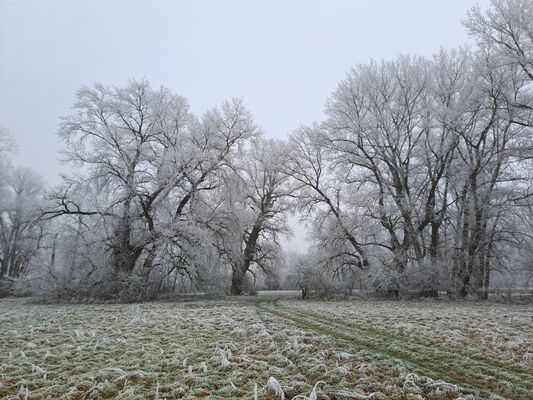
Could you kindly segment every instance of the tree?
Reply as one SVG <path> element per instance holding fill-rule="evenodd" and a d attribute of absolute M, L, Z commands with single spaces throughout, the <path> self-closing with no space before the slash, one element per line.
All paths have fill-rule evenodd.
<path fill-rule="evenodd" d="M 485 97 L 491 103 L 494 117 L 492 127 L 482 134 L 473 138 L 464 137 L 463 152 L 467 152 L 467 167 L 470 172 L 469 183 L 465 183 L 464 194 L 459 198 L 470 202 L 461 209 L 466 213 L 461 244 L 467 243 L 470 249 L 459 254 L 459 261 L 468 272 L 472 269 L 477 283 L 473 286 L 482 287 L 486 298 L 491 268 L 497 266 L 497 270 L 510 270 L 506 265 L 510 254 L 527 252 L 529 239 L 526 228 L 516 228 L 528 221 L 531 193 L 528 160 L 532 158 L 531 153 L 533 146 L 531 142 L 532 112 L 533 97 L 531 89 L 533 81 L 533 4 L 527 1 L 513 0 L 493 0 L 489 9 L 484 12 L 474 6 L 468 13 L 464 23 L 470 34 L 477 40 L 479 57 L 480 75 L 484 81 Z M 465 267 L 465 258 L 469 259 L 473 267 Z M 465 278 L 466 286 L 470 286 L 469 278 Z M 524 254 L 517 259 L 524 260 Z M 521 260 L 516 263 L 524 265 Z M 470 231 L 476 232 L 469 236 Z"/>
<path fill-rule="evenodd" d="M 39 220 L 40 209 L 43 204 L 44 184 L 41 177 L 29 168 L 19 167 L 8 171 L 3 191 L 0 213 L 0 277 L 5 276 L 12 278 L 18 278 L 24 273 L 33 258 L 42 247 L 42 241 L 46 231 L 44 222 Z"/>
<path fill-rule="evenodd" d="M 193 199 L 200 193 L 217 188 L 220 171 L 229 167 L 242 144 L 257 135 L 258 131 L 252 117 L 239 100 L 225 102 L 221 107 L 210 110 L 200 119 L 190 114 L 186 99 L 175 95 L 165 88 L 154 91 L 146 81 L 133 81 L 123 88 L 108 89 L 98 84 L 92 89 L 84 87 L 77 92 L 77 101 L 74 106 L 75 113 L 63 119 L 60 135 L 65 145 L 62 158 L 81 172 L 65 177 L 63 186 L 53 195 L 57 206 L 44 212 L 47 217 L 68 216 L 78 218 L 85 224 L 89 221 L 101 221 L 104 246 L 116 276 L 131 276 L 135 268 L 139 267 L 139 274 L 147 279 L 159 257 L 163 257 L 171 249 L 186 258 L 187 236 L 194 217 Z"/>
<path fill-rule="evenodd" d="M 491 6 L 485 13 L 477 6 L 470 8 L 464 23 L 468 31 L 476 40 L 482 52 L 489 54 L 494 60 L 493 68 L 515 68 L 519 70 L 525 79 L 529 81 L 529 85 L 524 85 L 516 95 L 507 99 L 512 105 L 524 112 L 514 114 L 513 123 L 530 127 L 533 126 L 532 114 L 533 110 L 533 97 L 531 93 L 531 84 L 533 84 L 533 4 L 526 0 L 491 0 Z"/>
<path fill-rule="evenodd" d="M 247 155 L 237 164 L 233 175 L 228 178 L 229 188 L 225 194 L 218 192 L 213 202 L 213 217 L 207 222 L 216 239 L 216 245 L 221 255 L 231 268 L 231 294 L 236 295 L 241 294 L 245 290 L 247 273 L 254 273 L 253 266 L 268 274 L 273 274 L 273 262 L 279 260 L 281 251 L 278 242 L 279 235 L 289 234 L 286 219 L 291 191 L 287 175 L 283 169 L 283 163 L 288 147 L 282 142 L 271 140 L 257 140 L 252 143 Z"/>
<path fill-rule="evenodd" d="M 492 49 L 498 51 L 498 56 L 503 58 L 505 62 L 499 63 L 499 66 L 515 66 L 520 68 L 529 79 L 533 81 L 533 7 L 529 1 L 519 0 L 491 0 L 491 7 L 484 13 L 479 6 L 472 7 L 468 12 L 464 24 L 472 36 L 477 39 L 479 46 L 485 51 Z"/>
<path fill-rule="evenodd" d="M 331 230 L 326 237 L 333 240 L 336 238 L 349 243 L 349 248 L 343 247 L 337 254 L 332 254 L 332 258 L 342 257 L 349 264 L 361 269 L 366 269 L 370 264 L 369 258 L 362 242 L 354 228 L 358 226 L 352 218 L 354 213 L 350 214 L 350 205 L 347 200 L 351 195 L 337 174 L 332 154 L 328 152 L 326 134 L 318 124 L 307 127 L 303 127 L 294 132 L 290 139 L 290 151 L 286 160 L 284 167 L 296 185 L 294 194 L 298 200 L 300 211 L 317 222 L 315 226 L 315 234 L 319 233 L 324 224 L 333 219 L 337 228 L 337 235 L 333 235 Z"/>
<path fill-rule="evenodd" d="M 0 127 L 0 207 L 7 199 L 7 179 L 12 168 L 11 160 L 10 158 L 12 154 L 16 152 L 17 148 L 16 144 L 12 136 L 7 129 Z"/>
<path fill-rule="evenodd" d="M 289 270 L 289 274 L 287 278 L 289 284 L 293 287 L 298 288 L 301 292 L 302 299 L 306 299 L 312 294 L 311 292 L 319 289 L 320 284 L 319 273 L 319 266 L 316 262 L 310 255 L 295 254 L 290 261 Z"/>
<path fill-rule="evenodd" d="M 502 223 L 514 212 L 502 204 L 502 197 L 518 199 L 528 195 L 517 189 L 517 182 L 525 182 L 521 170 L 523 155 L 516 150 L 528 143 L 524 125 L 513 123 L 523 111 L 508 101 L 523 92 L 524 79 L 516 66 L 500 67 L 490 52 L 442 51 L 431 60 L 402 56 L 393 61 L 357 66 L 341 83 L 325 107 L 328 118 L 324 123 L 300 129 L 291 138 L 292 150 L 286 167 L 297 183 L 300 207 L 315 218 L 315 237 L 323 248 L 329 250 L 329 262 L 323 264 L 342 274 L 370 265 L 376 287 L 395 294 L 414 285 L 413 274 L 422 274 L 424 269 L 437 277 L 433 267 L 451 259 L 458 291 L 464 296 L 488 287 L 491 263 L 495 260 L 497 243 L 510 239 Z M 415 287 L 436 292 L 436 285 L 432 283 L 427 288 Z"/>
<path fill-rule="evenodd" d="M 434 65 L 421 58 L 402 56 L 391 62 L 373 63 L 356 67 L 341 83 L 327 104 L 326 143 L 344 182 L 350 187 L 353 201 L 364 205 L 362 213 L 370 226 L 372 220 L 379 223 L 380 233 L 375 233 L 373 244 L 387 250 L 391 256 L 389 262 L 394 272 L 402 274 L 409 261 L 420 262 L 426 257 L 425 231 L 431 226 L 432 246 L 429 250 L 433 257 L 437 257 L 438 232 L 447 202 L 438 197 L 456 142 L 446 131 L 436 129 L 433 122 L 432 97 Z M 388 238 L 387 243 L 383 240 L 385 234 Z"/>

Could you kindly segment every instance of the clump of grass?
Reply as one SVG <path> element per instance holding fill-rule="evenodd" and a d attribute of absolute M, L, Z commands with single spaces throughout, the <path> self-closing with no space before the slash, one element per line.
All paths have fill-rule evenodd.
<path fill-rule="evenodd" d="M 270 377 L 267 382 L 265 387 L 267 393 L 270 393 L 280 397 L 281 400 L 285 400 L 285 395 L 280 383 L 279 382 L 276 378 L 272 377 Z"/>

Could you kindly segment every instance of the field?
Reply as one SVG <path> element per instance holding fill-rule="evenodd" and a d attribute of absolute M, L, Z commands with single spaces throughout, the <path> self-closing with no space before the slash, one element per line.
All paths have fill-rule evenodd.
<path fill-rule="evenodd" d="M 418 301 L 398 302 L 361 300 L 333 302 L 304 301 L 262 295 L 248 298 L 188 299 L 183 301 L 118 305 L 95 304 L 45 305 L 28 304 L 21 300 L 0 300 L 0 399 L 229 399 L 233 398 L 264 399 L 501 399 L 533 399 L 533 305 L 525 306 L 443 301 Z"/>

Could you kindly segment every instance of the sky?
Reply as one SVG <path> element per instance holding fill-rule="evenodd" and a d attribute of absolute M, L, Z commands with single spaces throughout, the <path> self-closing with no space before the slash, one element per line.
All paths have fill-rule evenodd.
<path fill-rule="evenodd" d="M 490 0 L 323 0 L 264 0 L 160 1 L 0 0 L 0 127 L 8 128 L 20 148 L 14 159 L 15 164 L 29 166 L 44 176 L 50 185 L 60 183 L 59 173 L 66 169 L 57 161 L 61 144 L 56 135 L 60 116 L 70 114 L 75 91 L 83 85 L 92 86 L 96 81 L 109 86 L 122 86 L 131 78 L 147 78 L 155 88 L 163 85 L 188 98 L 193 112 L 199 114 L 231 97 L 242 97 L 267 137 L 284 138 L 301 125 L 322 119 L 325 101 L 351 67 L 372 60 L 390 59 L 405 53 L 429 56 L 443 48 L 448 49 L 471 43 L 460 21 L 475 3 L 486 9 Z M 299 249 L 306 246 L 304 230 L 299 227 L 294 243 Z"/>

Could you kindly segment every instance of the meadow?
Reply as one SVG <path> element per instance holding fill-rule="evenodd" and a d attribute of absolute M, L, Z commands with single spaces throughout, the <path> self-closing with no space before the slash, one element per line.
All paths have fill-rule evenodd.
<path fill-rule="evenodd" d="M 150 302 L 135 304 L 31 304 L 23 300 L 4 299 L 0 301 L 0 399 L 6 399 L 282 399 L 533 399 L 533 305 L 507 305 L 484 302 L 351 300 L 347 301 L 305 301 L 276 296 L 260 296 L 225 298 L 191 298 L 173 302 Z"/>

